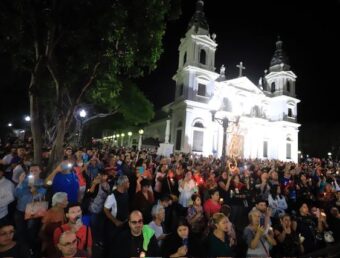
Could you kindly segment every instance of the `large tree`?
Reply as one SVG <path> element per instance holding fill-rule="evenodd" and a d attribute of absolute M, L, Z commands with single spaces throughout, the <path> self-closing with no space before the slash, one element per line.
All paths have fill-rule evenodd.
<path fill-rule="evenodd" d="M 173 12 L 172 6 L 178 7 L 178 0 L 102 0 L 98 1 L 82 0 L 2 0 L 0 4 L 0 23 L 2 33 L 1 44 L 2 51 L 10 53 L 17 68 L 30 74 L 30 80 L 27 84 L 30 104 L 31 125 L 34 147 L 34 161 L 40 163 L 43 129 L 43 124 L 47 116 L 52 117 L 56 127 L 53 144 L 51 161 L 55 162 L 61 160 L 65 134 L 73 121 L 75 109 L 87 94 L 94 100 L 106 105 L 112 111 L 119 106 L 109 103 L 114 103 L 121 90 L 128 81 L 154 69 L 162 51 L 162 38 L 167 20 Z"/>

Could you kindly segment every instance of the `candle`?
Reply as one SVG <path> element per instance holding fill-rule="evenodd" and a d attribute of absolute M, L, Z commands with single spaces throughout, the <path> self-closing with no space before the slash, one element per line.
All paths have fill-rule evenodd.
<path fill-rule="evenodd" d="M 220 198 L 220 203 L 223 204 L 224 199 L 222 198 Z"/>
<path fill-rule="evenodd" d="M 139 257 L 141 258 L 145 258 L 146 256 L 145 252 L 141 251 L 143 252 L 141 252 Z"/>

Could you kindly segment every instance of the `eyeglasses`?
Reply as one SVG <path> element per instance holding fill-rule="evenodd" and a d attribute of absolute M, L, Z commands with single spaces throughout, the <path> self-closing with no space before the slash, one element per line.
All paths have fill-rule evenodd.
<path fill-rule="evenodd" d="M 137 221 L 130 221 L 130 223 L 134 225 L 138 224 L 142 224 L 143 222 L 143 220 L 141 219 Z"/>
<path fill-rule="evenodd" d="M 0 237 L 3 237 L 8 235 L 12 235 L 16 232 L 13 230 L 6 232 L 2 232 L 0 235 Z"/>
<path fill-rule="evenodd" d="M 61 243 L 59 244 L 65 247 L 67 247 L 77 244 L 77 239 L 75 239 L 71 242 Z"/>

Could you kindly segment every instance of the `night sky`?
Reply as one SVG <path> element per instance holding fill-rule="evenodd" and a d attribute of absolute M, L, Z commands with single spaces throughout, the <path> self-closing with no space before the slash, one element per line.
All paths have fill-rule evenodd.
<path fill-rule="evenodd" d="M 244 73 L 253 83 L 257 83 L 264 70 L 269 68 L 269 64 L 275 49 L 275 42 L 279 34 L 283 44 L 283 48 L 288 56 L 292 71 L 297 75 L 296 90 L 297 97 L 302 101 L 298 105 L 298 122 L 302 124 L 300 135 L 302 139 L 309 141 L 310 134 L 318 130 L 326 123 L 325 130 L 330 126 L 339 124 L 340 118 L 338 114 L 338 90 L 340 84 L 337 78 L 339 74 L 340 20 L 340 0 L 314 1 L 299 0 L 269 1 L 249 1 L 205 0 L 204 10 L 210 27 L 210 33 L 217 33 L 216 41 L 218 45 L 216 53 L 216 71 L 223 63 L 226 67 L 226 75 L 228 79 L 236 78 L 239 70 L 235 67 L 241 60 L 246 67 Z M 178 49 L 180 38 L 184 37 L 189 21 L 195 10 L 196 0 L 182 0 L 182 14 L 180 19 L 169 23 L 164 38 L 164 51 L 158 63 L 158 68 L 150 74 L 139 80 L 138 84 L 157 109 L 173 100 L 175 87 L 175 82 L 170 78 L 176 73 L 178 62 Z M 6 59 L 0 60 L 2 81 L 1 88 L 0 116 L 3 123 L 16 119 L 22 121 L 23 117 L 28 111 L 28 102 L 25 89 L 28 85 L 21 85 L 21 89 L 17 87 L 12 87 L 13 84 L 22 84 L 25 78 L 21 78 L 11 72 L 6 63 Z M 9 74 L 13 75 L 7 80 L 2 79 Z M 313 125 L 314 131 L 310 132 L 309 125 Z"/>

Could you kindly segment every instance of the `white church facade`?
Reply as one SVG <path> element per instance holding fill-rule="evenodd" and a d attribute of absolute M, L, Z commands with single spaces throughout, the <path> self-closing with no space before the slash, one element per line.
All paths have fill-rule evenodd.
<path fill-rule="evenodd" d="M 199 0 L 185 36 L 181 41 L 179 47 L 179 60 L 177 72 L 172 78 L 176 83 L 175 97 L 173 102 L 165 106 L 162 110 L 169 113 L 169 118 L 154 122 L 145 128 L 144 137 L 151 137 L 158 138 L 162 141 L 166 138 L 165 134 L 166 120 L 170 118 L 170 141 L 174 146 L 174 151 L 199 153 L 205 156 L 212 155 L 220 157 L 224 147 L 227 155 L 246 158 L 275 159 L 298 162 L 298 138 L 297 105 L 300 101 L 295 97 L 295 89 L 296 75 L 290 69 L 287 58 L 282 48 L 282 40 L 277 40 L 276 49 L 267 72 L 257 85 L 250 81 L 246 76 L 242 76 L 242 62 L 239 66 L 239 77 L 232 79 L 226 79 L 223 65 L 219 72 L 215 72 L 215 53 L 217 46 L 214 35 L 210 35 L 208 26 L 203 9 L 203 1 Z M 226 132 L 226 145 L 223 147 L 223 127 L 218 121 L 225 118 L 229 119 L 229 123 Z M 213 112 L 216 119 L 212 119 Z"/>

